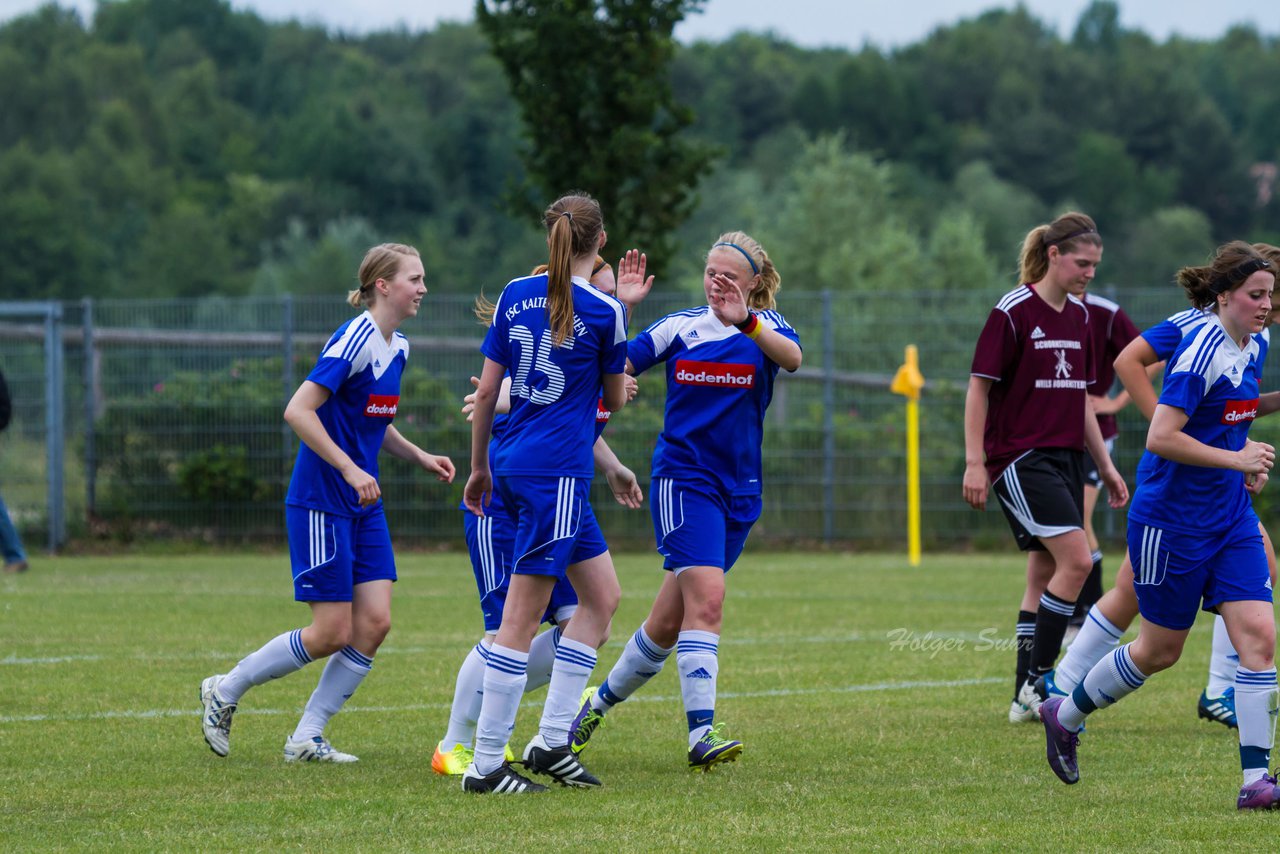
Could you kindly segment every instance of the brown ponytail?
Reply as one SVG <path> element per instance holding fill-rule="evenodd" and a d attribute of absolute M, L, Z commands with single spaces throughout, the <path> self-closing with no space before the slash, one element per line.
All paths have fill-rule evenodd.
<path fill-rule="evenodd" d="M 603 219 L 599 204 L 585 193 L 573 193 L 558 199 L 544 213 L 544 222 L 548 235 L 549 256 L 548 261 L 547 309 L 553 344 L 558 347 L 572 335 L 573 323 L 572 261 L 586 254 L 595 255 L 603 228 Z"/>

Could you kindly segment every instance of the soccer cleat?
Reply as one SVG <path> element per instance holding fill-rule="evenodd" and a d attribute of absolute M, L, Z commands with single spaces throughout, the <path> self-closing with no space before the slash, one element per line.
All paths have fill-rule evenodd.
<path fill-rule="evenodd" d="M 1261 779 L 1242 787 L 1238 796 L 1237 805 L 1237 810 L 1268 810 L 1280 808 L 1280 787 L 1275 776 L 1264 775 Z"/>
<path fill-rule="evenodd" d="M 716 724 L 697 742 L 689 749 L 688 764 L 690 769 L 707 771 L 716 764 L 735 761 L 743 750 L 742 742 L 724 738 L 720 732 L 724 724 Z"/>
<path fill-rule="evenodd" d="M 1207 692 L 1202 691 L 1198 703 L 1198 717 L 1223 724 L 1229 728 L 1236 729 L 1238 725 L 1234 701 L 1234 687 L 1227 687 L 1221 697 L 1212 699 L 1208 698 Z"/>
<path fill-rule="evenodd" d="M 334 749 L 327 740 L 320 736 L 295 740 L 291 737 L 286 740 L 283 753 L 286 762 L 316 762 L 353 763 L 358 761 L 358 757 Z"/>
<path fill-rule="evenodd" d="M 538 734 L 526 746 L 523 756 L 523 761 L 526 768 L 535 773 L 548 775 L 562 785 L 576 787 L 600 787 L 602 782 L 588 771 L 568 745 L 554 749 L 548 747 L 542 735 Z"/>
<path fill-rule="evenodd" d="M 433 772 L 443 776 L 461 776 L 472 762 L 474 757 L 474 750 L 462 744 L 456 744 L 452 751 L 442 752 L 443 741 L 436 746 L 431 765 Z M 509 762 L 514 760 L 514 755 L 509 745 L 504 747 L 505 759 Z"/>
<path fill-rule="evenodd" d="M 453 749 L 447 752 L 442 751 L 443 741 L 436 746 L 431 763 L 432 770 L 438 775 L 447 776 L 462 776 L 473 760 L 474 750 L 460 743 L 455 745 Z"/>
<path fill-rule="evenodd" d="M 1033 715 L 1034 720 L 1040 720 L 1040 706 L 1048 698 L 1043 686 L 1038 677 L 1034 679 L 1030 678 L 1025 681 L 1018 694 L 1017 701 L 1027 708 Z"/>
<path fill-rule="evenodd" d="M 578 754 L 584 750 L 589 740 L 596 729 L 604 723 L 605 719 L 604 713 L 592 708 L 590 701 L 596 689 L 589 686 L 582 695 L 582 705 L 570 727 L 570 738 L 569 745 L 573 753 Z"/>
<path fill-rule="evenodd" d="M 1046 733 L 1046 749 L 1049 765 L 1056 775 L 1066 784 L 1073 784 L 1079 781 L 1077 754 L 1079 739 L 1078 733 L 1069 731 L 1059 723 L 1057 713 L 1065 698 L 1053 697 L 1042 703 L 1040 714 Z"/>
<path fill-rule="evenodd" d="M 217 686 L 226 675 L 214 675 L 203 680 L 200 691 L 201 702 L 203 706 L 202 727 L 204 738 L 209 747 L 216 755 L 226 757 L 229 752 L 229 737 L 233 716 L 238 704 L 223 702 L 217 694 Z"/>
<path fill-rule="evenodd" d="M 464 792 L 479 794 L 523 794 L 545 792 L 547 787 L 529 780 L 512 769 L 509 763 L 504 762 L 502 766 L 494 772 L 486 776 L 479 775 L 475 770 L 473 765 L 467 767 L 462 775 L 461 785 Z"/>
<path fill-rule="evenodd" d="M 1036 714 L 1016 699 L 1011 702 L 1008 718 L 1010 723 L 1029 723 L 1037 720 Z"/>
<path fill-rule="evenodd" d="M 1055 671 L 1052 670 L 1037 679 L 1035 687 L 1038 695 L 1047 698 L 1055 696 L 1064 697 L 1068 694 L 1059 688 L 1055 681 Z"/>

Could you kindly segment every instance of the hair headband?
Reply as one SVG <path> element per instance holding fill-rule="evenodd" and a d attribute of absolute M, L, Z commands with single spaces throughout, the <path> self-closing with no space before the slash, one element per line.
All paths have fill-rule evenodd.
<path fill-rule="evenodd" d="M 728 242 L 722 242 L 715 244 L 714 247 L 731 247 L 741 253 L 748 262 L 754 274 L 758 274 L 759 270 L 756 264 L 747 251 L 742 247 L 734 243 Z"/>
<path fill-rule="evenodd" d="M 1261 258 L 1252 258 L 1210 282 L 1210 291 L 1215 295 L 1219 295 L 1237 286 L 1254 273 L 1264 270 L 1269 270 L 1272 266 L 1269 261 Z"/>

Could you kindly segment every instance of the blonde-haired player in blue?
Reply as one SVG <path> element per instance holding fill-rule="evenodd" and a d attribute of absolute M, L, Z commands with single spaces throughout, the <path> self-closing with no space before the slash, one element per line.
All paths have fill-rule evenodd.
<path fill-rule="evenodd" d="M 667 389 L 664 423 L 653 457 L 650 502 L 658 551 L 663 555 L 666 573 L 648 617 L 628 641 L 620 658 L 598 690 L 583 701 L 574 723 L 572 749 L 580 753 L 607 713 L 654 677 L 674 650 L 688 729 L 688 767 L 700 771 L 737 758 L 744 745 L 726 736 L 715 715 L 719 662 L 718 652 L 728 571 L 733 567 L 762 508 L 762 442 L 764 419 L 778 371 L 799 369 L 803 356 L 798 334 L 774 307 L 781 276 L 760 243 L 741 231 L 723 234 L 708 251 L 703 274 L 706 305 L 667 315 L 628 344 L 629 365 L 637 374 L 664 361 Z"/>
<path fill-rule="evenodd" d="M 547 274 L 516 279 L 505 286 L 481 350 L 486 356 L 473 410 L 471 472 L 463 496 L 468 509 L 482 517 L 495 482 L 516 518 L 513 565 L 502 620 L 487 659 L 473 761 L 461 778 L 464 792 L 514 794 L 545 790 L 514 771 L 503 757 L 527 677 L 529 650 L 558 578 L 568 576 L 580 602 L 557 650 L 539 731 L 522 752 L 525 767 L 568 786 L 593 787 L 601 785 L 569 748 L 569 727 L 621 595 L 612 561 L 587 496 L 594 469 L 592 452 L 599 401 L 612 412 L 625 406 L 626 314 L 621 302 L 594 289 L 588 281 L 597 254 L 606 242 L 602 212 L 594 199 L 576 192 L 558 199 L 544 213 L 549 254 Z M 491 465 L 489 455 L 492 422 L 502 378 L 511 374 L 511 410 Z"/>
<path fill-rule="evenodd" d="M 359 287 L 347 296 L 351 307 L 367 309 L 337 329 L 324 347 L 316 365 L 289 402 L 283 417 L 302 439 L 286 499 L 286 522 L 296 600 L 310 604 L 312 624 L 280 635 L 240 661 L 228 674 L 206 677 L 201 686 L 203 738 L 216 755 L 227 756 L 232 717 L 246 690 L 297 671 L 317 658 L 330 657 L 294 731 L 284 744 L 285 761 L 355 762 L 358 757 L 334 749 L 324 735 L 324 727 L 369 674 L 376 652 L 390 630 L 390 601 L 397 570 L 378 483 L 380 450 L 418 465 L 444 482 L 452 482 L 456 470 L 448 457 L 428 454 L 391 426 L 400 402 L 400 385 L 409 350 L 407 338 L 397 330 L 404 321 L 416 315 L 426 291 L 423 266 L 417 249 L 401 244 L 382 244 L 367 251 L 359 270 Z"/>
<path fill-rule="evenodd" d="M 1210 265 L 1182 268 L 1177 277 L 1194 306 L 1213 312 L 1205 324 L 1182 340 L 1171 361 L 1148 433 L 1147 448 L 1156 456 L 1154 466 L 1139 486 L 1129 511 L 1127 540 L 1142 623 L 1137 640 L 1115 650 L 1093 666 L 1069 696 L 1048 698 L 1041 706 L 1048 762 L 1056 775 L 1069 785 L 1078 781 L 1077 746 L 1085 718 L 1138 690 L 1151 675 L 1176 664 L 1199 609 L 1220 613 L 1240 657 L 1234 685 L 1243 783 L 1236 802 L 1239 810 L 1280 808 L 1280 785 L 1268 771 L 1278 693 L 1275 663 L 1276 632 L 1267 554 L 1246 486 L 1246 477 L 1267 473 L 1275 463 L 1274 447 L 1247 439 L 1254 418 L 1280 410 L 1280 393 L 1260 394 L 1258 334 L 1268 321 L 1276 278 L 1274 266 L 1247 243 L 1236 241 L 1220 247 Z"/>

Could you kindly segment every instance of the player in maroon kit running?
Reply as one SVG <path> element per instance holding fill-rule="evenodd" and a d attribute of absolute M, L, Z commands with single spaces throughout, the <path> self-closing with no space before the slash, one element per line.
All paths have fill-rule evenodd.
<path fill-rule="evenodd" d="M 1093 566 L 1083 526 L 1083 490 L 1087 449 L 1096 463 L 1112 508 L 1126 504 L 1128 488 L 1110 459 L 1087 393 L 1094 380 L 1093 354 L 1088 345 L 1088 311 L 1081 299 L 1101 260 L 1102 242 L 1092 218 L 1073 211 L 1032 230 L 1025 239 L 1020 259 L 1022 285 L 1004 295 L 990 314 L 977 342 L 965 407 L 966 466 L 963 481 L 964 500 L 977 509 L 984 509 L 990 488 L 997 494 L 1020 549 L 1028 552 L 1027 584 L 1018 617 L 1015 695 L 1008 717 L 1015 722 L 1034 720 L 1041 697 L 1036 694 L 1035 680 L 1053 668 L 1080 589 Z"/>

